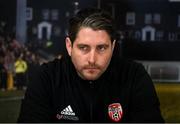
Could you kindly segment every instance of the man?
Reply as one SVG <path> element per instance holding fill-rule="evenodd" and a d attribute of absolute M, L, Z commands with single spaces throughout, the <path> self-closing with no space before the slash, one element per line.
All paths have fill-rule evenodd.
<path fill-rule="evenodd" d="M 22 102 L 21 110 L 18 122 L 164 122 L 159 109 L 159 101 L 154 88 L 152 81 L 141 64 L 140 64 L 127 60 L 120 59 L 115 48 L 116 43 L 115 36 L 115 30 L 113 26 L 113 21 L 110 15 L 102 10 L 90 9 L 85 9 L 78 12 L 77 15 L 70 20 L 69 31 L 69 35 L 66 39 L 66 47 L 69 56 L 63 56 L 61 59 L 42 65 L 39 71 L 36 75 L 31 83 L 30 83 L 26 93 L 25 98 Z"/>
<path fill-rule="evenodd" d="M 1 91 L 5 91 L 7 88 L 7 76 L 8 78 L 7 68 L 5 66 L 5 62 L 3 54 L 2 57 L 0 54 L 0 89 Z"/>
<path fill-rule="evenodd" d="M 26 72 L 28 67 L 26 62 L 27 61 L 23 60 L 23 54 L 21 54 L 18 58 L 14 64 L 16 76 L 17 89 L 21 90 L 24 89 L 25 89 L 26 83 Z"/>

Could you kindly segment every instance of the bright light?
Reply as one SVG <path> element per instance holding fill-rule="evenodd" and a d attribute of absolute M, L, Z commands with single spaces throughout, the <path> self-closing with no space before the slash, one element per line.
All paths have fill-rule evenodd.
<path fill-rule="evenodd" d="M 77 7 L 79 4 L 79 2 L 74 2 L 74 3 Z"/>

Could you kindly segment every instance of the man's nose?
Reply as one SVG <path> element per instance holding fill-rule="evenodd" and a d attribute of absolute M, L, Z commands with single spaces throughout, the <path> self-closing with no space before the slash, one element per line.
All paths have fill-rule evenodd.
<path fill-rule="evenodd" d="M 89 63 L 90 64 L 95 64 L 96 58 L 96 54 L 95 50 L 92 50 L 89 54 L 89 61 L 88 59 Z"/>

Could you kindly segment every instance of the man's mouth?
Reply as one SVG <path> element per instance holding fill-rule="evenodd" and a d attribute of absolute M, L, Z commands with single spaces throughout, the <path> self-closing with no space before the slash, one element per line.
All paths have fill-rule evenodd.
<path fill-rule="evenodd" d="M 94 71 L 100 70 L 96 67 L 89 67 L 84 69 L 91 73 L 96 72 Z"/>

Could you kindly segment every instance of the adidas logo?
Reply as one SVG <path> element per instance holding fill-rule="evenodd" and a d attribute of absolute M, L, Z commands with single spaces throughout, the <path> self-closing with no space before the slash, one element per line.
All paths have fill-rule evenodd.
<path fill-rule="evenodd" d="M 75 114 L 72 109 L 70 105 L 68 105 L 65 109 L 64 108 L 62 112 L 61 110 L 61 114 L 64 115 L 71 115 L 75 116 Z"/>
<path fill-rule="evenodd" d="M 59 120 L 63 119 L 66 120 L 70 120 L 77 121 L 80 119 L 75 115 L 75 111 L 74 113 L 70 105 L 69 104 L 66 108 L 61 111 L 61 114 L 57 113 L 56 118 Z"/>

